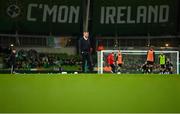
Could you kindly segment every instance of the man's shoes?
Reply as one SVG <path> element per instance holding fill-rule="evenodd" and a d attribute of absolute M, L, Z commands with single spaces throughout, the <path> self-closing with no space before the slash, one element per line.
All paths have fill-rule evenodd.
<path fill-rule="evenodd" d="M 14 70 L 12 74 L 19 74 L 16 72 Z"/>

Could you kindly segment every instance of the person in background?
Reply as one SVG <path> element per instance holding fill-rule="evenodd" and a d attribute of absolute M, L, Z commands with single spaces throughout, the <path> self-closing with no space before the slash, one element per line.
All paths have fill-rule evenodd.
<path fill-rule="evenodd" d="M 122 54 L 119 50 L 116 60 L 118 61 L 116 61 L 117 65 L 117 72 L 120 72 L 123 62 L 123 59 Z"/>
<path fill-rule="evenodd" d="M 147 60 L 141 67 L 141 69 L 144 74 L 148 73 L 148 69 Z"/>
<path fill-rule="evenodd" d="M 159 60 L 160 68 L 160 74 L 164 74 L 165 72 L 165 67 L 166 61 L 166 57 L 162 52 L 159 56 Z"/>
<path fill-rule="evenodd" d="M 85 70 L 86 62 L 87 60 L 87 64 L 88 66 L 89 72 L 92 72 L 93 68 L 92 67 L 92 63 L 91 56 L 92 48 L 89 38 L 89 32 L 85 31 L 84 33 L 83 31 L 83 36 L 84 37 L 80 38 L 79 46 L 80 48 L 80 52 L 82 56 L 82 72 L 87 72 Z"/>
<path fill-rule="evenodd" d="M 173 72 L 173 65 L 169 58 L 168 57 L 165 65 L 165 73 L 168 74 L 172 74 Z"/>
<path fill-rule="evenodd" d="M 104 50 L 104 46 L 101 40 L 98 45 L 97 50 L 98 51 Z"/>
<path fill-rule="evenodd" d="M 114 52 L 110 53 L 107 57 L 108 66 L 109 64 L 111 67 L 111 72 L 114 73 L 115 73 L 115 67 L 114 56 Z"/>
<path fill-rule="evenodd" d="M 151 46 L 147 53 L 147 61 L 146 59 L 148 67 L 148 72 L 151 73 L 152 73 L 154 63 L 155 59 L 155 53 L 153 48 Z"/>
<path fill-rule="evenodd" d="M 17 73 L 15 72 L 16 62 L 16 49 L 15 49 L 13 44 L 11 44 L 11 53 L 8 59 L 11 67 L 11 74 Z"/>

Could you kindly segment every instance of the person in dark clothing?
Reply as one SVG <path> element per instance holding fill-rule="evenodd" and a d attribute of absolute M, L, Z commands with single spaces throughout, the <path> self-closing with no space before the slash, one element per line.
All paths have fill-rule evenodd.
<path fill-rule="evenodd" d="M 148 69 L 147 60 L 141 67 L 142 72 L 144 73 L 148 73 L 149 72 Z"/>
<path fill-rule="evenodd" d="M 12 51 L 9 57 L 9 61 L 11 66 L 11 74 L 16 73 L 15 71 L 16 63 L 16 50 L 14 49 L 12 49 Z"/>
<path fill-rule="evenodd" d="M 165 73 L 168 74 L 173 74 L 173 65 L 169 58 L 168 57 L 165 65 Z"/>
<path fill-rule="evenodd" d="M 79 42 L 80 46 L 78 47 L 80 47 L 80 51 L 82 56 L 82 72 L 85 72 L 85 65 L 87 60 L 88 69 L 89 67 L 89 72 L 92 72 L 92 65 L 91 54 L 92 50 L 89 38 L 89 32 L 83 32 L 83 36 L 84 37 L 80 38 L 80 44 Z"/>

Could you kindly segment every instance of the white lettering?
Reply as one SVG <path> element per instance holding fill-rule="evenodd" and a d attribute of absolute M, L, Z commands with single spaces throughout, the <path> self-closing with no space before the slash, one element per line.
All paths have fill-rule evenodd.
<path fill-rule="evenodd" d="M 141 23 L 141 19 L 142 19 L 142 23 L 146 23 L 146 16 L 147 8 L 144 6 L 139 6 L 137 9 L 137 23 Z"/>
<path fill-rule="evenodd" d="M 106 7 L 106 24 L 112 23 L 113 24 L 115 23 L 115 19 L 114 21 L 116 13 L 116 8 L 114 7 Z"/>
<path fill-rule="evenodd" d="M 36 21 L 37 19 L 32 17 L 31 15 L 32 13 L 32 9 L 33 7 L 37 7 L 39 5 L 35 4 L 29 4 L 28 7 L 27 16 L 27 20 L 30 21 Z"/>
<path fill-rule="evenodd" d="M 109 7 L 101 7 L 100 19 L 100 23 L 103 24 L 113 24 L 115 23 L 120 24 L 124 24 L 147 23 L 165 23 L 169 21 L 169 19 L 170 7 L 167 5 L 153 5 L 155 6 L 150 5 L 148 6 L 141 6 L 133 7 L 129 6 L 125 7 L 127 6 Z"/>
<path fill-rule="evenodd" d="M 27 20 L 30 21 L 35 21 L 33 22 L 38 21 L 47 22 L 47 21 L 55 23 L 57 22 L 60 23 L 78 23 L 79 20 L 80 6 L 67 6 L 63 5 L 63 6 L 54 5 L 50 7 L 49 5 L 45 4 L 30 4 L 28 5 L 27 14 Z M 39 15 L 41 17 L 34 17 L 38 15 L 33 15 L 33 12 L 36 12 L 38 9 L 38 12 L 41 12 L 42 10 L 42 18 L 40 13 Z"/>
<path fill-rule="evenodd" d="M 168 22 L 169 14 L 169 6 L 167 5 L 162 5 L 161 7 L 160 5 L 159 17 L 159 21 L 160 23 L 167 22 Z"/>
<path fill-rule="evenodd" d="M 60 7 L 59 7 L 58 20 L 58 22 L 63 23 L 67 22 L 68 14 L 68 7 L 66 6 L 62 6 Z"/>
<path fill-rule="evenodd" d="M 73 23 L 73 15 L 75 17 L 74 22 L 74 23 L 78 23 L 78 19 L 79 15 L 80 7 L 76 7 L 76 9 L 74 6 L 70 6 L 69 20 L 69 23 Z"/>
<path fill-rule="evenodd" d="M 154 6 L 149 6 L 148 13 L 148 23 L 154 22 L 152 23 L 157 23 L 158 19 L 158 6 L 156 5 L 157 6 L 152 7 Z M 154 20 L 152 22 L 152 18 L 154 15 Z"/>
<path fill-rule="evenodd" d="M 126 14 L 121 11 L 126 9 L 126 7 L 118 7 L 118 10 L 117 13 L 118 11 L 117 16 L 117 22 L 118 24 L 122 24 L 126 22 L 120 18 L 122 17 Z"/>
<path fill-rule="evenodd" d="M 127 23 L 131 23 L 129 24 L 135 23 L 135 20 L 131 20 L 131 8 L 132 7 L 128 6 L 127 11 Z"/>
<path fill-rule="evenodd" d="M 44 5 L 43 18 L 43 22 L 46 22 L 48 17 L 46 16 L 51 16 L 52 15 L 53 19 L 52 17 L 52 22 L 56 22 L 56 17 L 57 9 L 57 5 L 55 5 L 50 9 L 48 5 Z"/>

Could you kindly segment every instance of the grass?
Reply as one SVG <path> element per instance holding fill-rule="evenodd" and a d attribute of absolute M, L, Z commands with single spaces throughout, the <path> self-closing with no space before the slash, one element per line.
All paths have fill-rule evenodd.
<path fill-rule="evenodd" d="M 9 112 L 15 112 L 19 113 L 22 112 L 26 113 L 35 112 L 62 113 L 68 112 L 79 113 L 94 113 L 92 112 L 101 113 L 106 113 L 104 112 L 112 113 L 116 112 L 131 113 L 133 112 L 140 113 L 178 113 L 180 112 L 180 75 L 137 75 L 120 74 L 122 75 L 108 74 L 101 75 L 93 74 L 77 74 L 79 75 L 69 74 L 65 75 L 59 74 L 19 74 L 15 75 L 5 74 L 0 74 L 0 113 Z"/>

